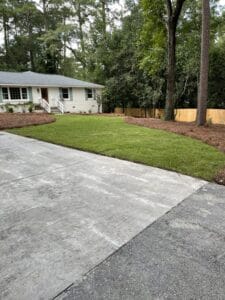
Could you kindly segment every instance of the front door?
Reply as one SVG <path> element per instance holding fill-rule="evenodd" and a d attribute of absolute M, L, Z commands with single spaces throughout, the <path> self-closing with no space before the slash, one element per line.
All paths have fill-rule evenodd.
<path fill-rule="evenodd" d="M 41 88 L 41 93 L 42 99 L 44 99 L 48 102 L 49 102 L 48 99 L 48 89 L 46 88 Z"/>

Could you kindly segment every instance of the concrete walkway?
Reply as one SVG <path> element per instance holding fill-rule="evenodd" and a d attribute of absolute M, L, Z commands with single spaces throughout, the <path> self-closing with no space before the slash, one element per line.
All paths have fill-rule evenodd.
<path fill-rule="evenodd" d="M 83 275 L 93 269 L 110 255 L 142 231 L 151 224 L 206 184 L 206 182 L 178 174 L 133 163 L 88 153 L 9 134 L 4 132 L 0 132 L 0 299 L 32 300 L 39 299 L 50 299 L 58 295 L 64 297 L 62 291 L 73 284 L 72 288 L 82 283 Z M 153 239 L 154 243 L 160 242 Z"/>

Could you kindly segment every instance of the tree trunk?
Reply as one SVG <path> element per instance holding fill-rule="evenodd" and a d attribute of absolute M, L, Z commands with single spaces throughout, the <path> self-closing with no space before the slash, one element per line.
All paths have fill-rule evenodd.
<path fill-rule="evenodd" d="M 4 44 L 5 52 L 5 56 L 6 66 L 8 63 L 8 36 L 7 21 L 7 16 L 6 18 L 5 13 L 3 13 L 3 23 L 4 39 Z"/>
<path fill-rule="evenodd" d="M 171 21 L 168 25 L 168 61 L 167 88 L 165 114 L 165 120 L 174 120 L 174 116 L 175 88 L 175 77 L 176 57 L 176 53 L 175 55 L 176 49 L 176 30 L 174 25 Z"/>
<path fill-rule="evenodd" d="M 107 24 L 106 17 L 106 1 L 104 0 L 101 1 L 102 7 L 102 28 L 104 39 L 105 41 L 106 39 L 106 29 L 107 25 L 106 22 Z"/>
<path fill-rule="evenodd" d="M 86 74 L 86 61 L 85 44 L 84 40 L 83 25 L 83 21 L 81 13 L 81 5 L 79 0 L 78 2 L 77 13 L 78 17 L 79 31 L 79 35 L 81 48 L 82 56 L 82 65 L 85 72 L 85 76 Z"/>
<path fill-rule="evenodd" d="M 29 52 L 30 60 L 31 70 L 34 71 L 35 71 L 34 53 L 33 48 L 32 39 L 33 41 L 33 32 L 32 23 L 30 22 L 28 30 L 29 44 Z M 31 21 L 31 16 L 29 16 L 30 18 Z"/>
<path fill-rule="evenodd" d="M 174 114 L 175 94 L 175 85 L 176 63 L 176 31 L 178 22 L 182 9 L 185 0 L 176 0 L 176 2 L 171 0 L 165 0 L 167 9 L 167 20 L 168 42 L 168 55 L 167 78 L 167 92 L 166 96 L 165 115 L 165 120 L 174 120 Z"/>
<path fill-rule="evenodd" d="M 47 32 L 49 28 L 48 23 L 47 9 L 46 5 L 47 7 L 46 0 L 42 0 L 42 4 L 43 14 L 44 20 L 45 32 Z"/>
<path fill-rule="evenodd" d="M 205 124 L 206 122 L 207 107 L 208 93 L 208 84 L 209 62 L 209 57 L 210 35 L 210 5 L 209 0 L 202 0 L 202 25 L 201 48 L 201 56 L 200 79 L 198 96 L 197 119 L 197 125 L 200 126 Z"/>
<path fill-rule="evenodd" d="M 63 35 L 63 60 L 65 64 L 66 56 L 66 37 L 67 36 Z M 63 15 L 63 24 L 65 27 L 66 23 L 66 17 L 67 16 Z"/>

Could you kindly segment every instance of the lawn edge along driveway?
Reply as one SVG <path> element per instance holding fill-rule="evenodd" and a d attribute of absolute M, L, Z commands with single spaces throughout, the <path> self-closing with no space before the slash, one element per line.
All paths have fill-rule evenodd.
<path fill-rule="evenodd" d="M 77 149 L 117 158 L 177 172 L 187 175 L 212 181 L 215 176 L 225 165 L 225 154 L 220 152 L 215 148 L 195 139 L 160 130 L 151 129 L 125 123 L 123 119 L 119 117 L 62 115 L 57 117 L 56 123 L 38 126 L 31 126 L 18 129 L 9 130 L 9 132 Z"/>
<path fill-rule="evenodd" d="M 81 280 L 82 276 L 154 221 L 195 191 L 206 184 L 205 181 L 155 168 L 117 159 L 76 150 L 3 132 L 0 135 L 0 186 L 1 190 L 0 205 L 1 209 L 0 226 L 0 299 L 21 299 L 25 300 L 50 299 L 70 285 Z"/>

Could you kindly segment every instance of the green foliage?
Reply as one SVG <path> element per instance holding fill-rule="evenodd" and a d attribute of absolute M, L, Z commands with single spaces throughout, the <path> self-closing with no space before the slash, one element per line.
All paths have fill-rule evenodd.
<path fill-rule="evenodd" d="M 108 78 L 105 82 L 106 87 L 104 95 L 104 103 L 107 107 L 107 111 L 113 111 L 115 106 L 126 107 L 153 107 L 159 102 L 162 97 L 162 92 L 164 88 L 164 82 L 156 76 L 150 77 L 148 73 L 143 69 L 140 68 L 140 62 L 139 47 L 138 43 L 139 39 L 139 34 L 143 24 L 142 21 L 142 14 L 139 5 L 133 5 L 132 7 L 131 14 L 123 18 L 122 28 L 113 31 L 110 39 L 108 39 L 108 49 L 107 76 Z M 154 88 L 160 86 L 160 90 Z"/>
<path fill-rule="evenodd" d="M 28 0 L 1 0 L 0 5 L 0 24 L 3 43 L 0 47 L 0 70 L 19 71 L 31 70 L 44 73 L 56 73 L 106 85 L 103 98 L 105 111 L 112 111 L 115 106 L 128 107 L 164 107 L 166 90 L 167 34 L 165 23 L 166 12 L 165 7 L 165 0 L 143 0 L 139 2 L 132 0 L 125 1 L 125 8 L 120 11 L 112 4 L 119 1 L 87 0 L 42 0 L 38 1 Z M 177 37 L 176 107 L 196 107 L 200 54 L 200 47 L 201 1 L 186 0 L 182 14 L 178 24 Z M 211 41 L 209 91 L 209 106 L 225 108 L 225 90 L 224 86 L 225 78 L 224 66 L 225 26 L 225 13 L 218 13 L 218 0 L 212 0 Z"/>
<path fill-rule="evenodd" d="M 11 113 L 15 112 L 14 111 L 13 107 L 9 105 L 6 105 L 5 108 L 6 108 L 6 112 Z"/>
<path fill-rule="evenodd" d="M 34 104 L 33 103 L 28 106 L 28 110 L 31 114 L 32 113 L 34 108 Z"/>
<path fill-rule="evenodd" d="M 200 58 L 200 47 L 201 17 L 201 1 L 186 0 L 184 6 L 177 31 L 177 43 L 176 56 L 177 60 L 176 73 L 176 107 L 196 107 L 198 82 L 199 78 Z M 140 65 L 152 78 L 155 77 L 165 82 L 166 66 L 166 43 L 165 6 L 165 1 L 141 0 L 141 6 L 143 11 L 144 21 L 140 37 L 139 45 Z M 225 75 L 223 70 L 224 62 L 224 56 L 223 47 L 219 47 L 218 39 L 222 42 L 225 38 L 223 35 L 224 29 L 223 15 L 218 14 L 218 1 L 211 1 L 211 10 L 212 14 L 211 21 L 211 48 L 210 65 L 209 92 L 209 101 L 208 105 L 211 107 L 225 107 L 224 102 L 224 98 L 225 94 L 222 82 L 225 81 Z M 160 86 L 155 85 L 154 90 L 159 92 L 163 91 L 163 96 L 165 99 L 165 93 Z M 217 68 L 220 72 L 215 72 Z"/>
<path fill-rule="evenodd" d="M 150 75 L 157 75 L 163 68 L 165 71 L 166 57 L 166 29 L 164 20 L 165 16 L 165 5 L 163 0 L 158 1 L 150 0 L 142 0 L 141 5 L 143 12 L 142 14 L 144 22 L 140 33 L 139 48 L 140 54 L 142 58 L 140 64 L 140 66 L 146 70 Z"/>

